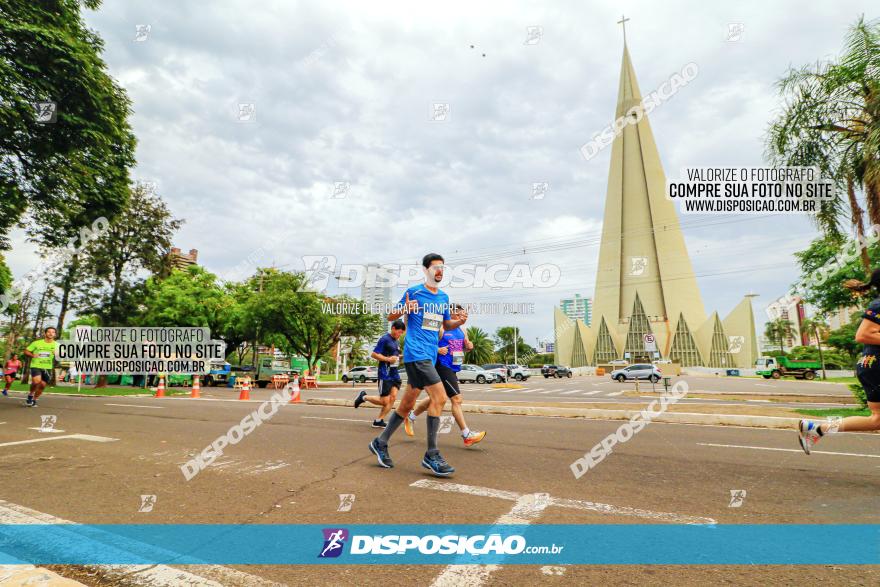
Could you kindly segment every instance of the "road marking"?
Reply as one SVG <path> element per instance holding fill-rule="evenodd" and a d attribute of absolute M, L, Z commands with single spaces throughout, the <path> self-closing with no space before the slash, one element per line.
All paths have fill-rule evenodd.
<path fill-rule="evenodd" d="M 153 587 L 174 587 L 181 585 L 211 587 L 222 587 L 222 585 L 256 585 L 266 587 L 280 585 L 247 573 L 219 565 L 199 565 L 199 569 L 212 578 L 208 578 L 162 564 L 153 565 L 115 564 L 113 565 L 84 565 L 85 568 L 96 570 L 116 580 L 124 580 L 125 584 L 146 585 Z M 0 499 L 0 525 L 10 524 L 21 525 L 49 524 L 56 525 L 71 525 L 76 523 L 9 502 Z M 118 545 L 119 549 L 124 551 L 124 545 Z M 108 544 L 118 544 L 108 540 Z"/>
<path fill-rule="evenodd" d="M 66 431 L 52 428 L 32 427 L 27 428 L 30 430 L 38 431 L 42 433 L 62 433 Z"/>
<path fill-rule="evenodd" d="M 165 409 L 161 406 L 148 406 L 136 404 L 126 404 L 108 403 L 103 404 L 107 406 L 131 407 L 149 409 Z"/>
<path fill-rule="evenodd" d="M 521 390 L 517 390 L 521 393 L 531 393 L 535 390 L 527 389 L 523 389 Z"/>
<path fill-rule="evenodd" d="M 763 447 L 739 445 L 733 445 L 709 443 L 696 443 L 699 445 L 716 447 L 761 450 L 787 452 L 793 452 L 797 453 L 804 452 L 800 449 L 790 449 L 767 447 Z M 811 454 L 819 454 L 843 456 L 849 456 L 871 458 L 880 458 L 880 455 L 874 454 L 849 453 L 811 450 Z"/>
<path fill-rule="evenodd" d="M 623 391 L 611 392 L 606 395 L 609 397 L 616 397 L 621 395 L 626 392 L 624 391 L 626 390 Z"/>
<path fill-rule="evenodd" d="M 678 524 L 716 524 L 715 520 L 711 518 L 646 510 L 587 501 L 552 497 L 547 497 L 547 506 L 553 506 L 584 510 L 614 515 L 624 515 Z M 409 486 L 487 497 L 516 501 L 525 495 L 530 496 L 534 494 L 523 494 L 516 492 L 484 487 L 442 482 L 426 479 L 420 479 Z"/>
<path fill-rule="evenodd" d="M 305 416 L 301 416 L 301 418 L 306 419 L 334 420 L 341 421 L 345 421 L 365 423 L 368 420 L 362 419 L 353 419 L 343 418 L 321 417 Z"/>
<path fill-rule="evenodd" d="M 10 442 L 0 444 L 0 447 L 27 444 L 40 442 L 53 441 L 65 439 L 73 439 L 106 443 L 116 441 L 119 439 L 106 437 L 82 434 L 71 434 L 69 435 L 57 436 L 53 437 L 41 438 L 27 440 Z"/>
<path fill-rule="evenodd" d="M 597 391 L 585 392 L 582 395 L 592 396 L 602 392 L 602 390 L 595 390 Z"/>
<path fill-rule="evenodd" d="M 567 395 L 577 393 L 578 393 L 582 390 L 571 390 L 569 391 L 565 391 L 560 395 Z"/>
<path fill-rule="evenodd" d="M 563 391 L 564 388 L 554 388 L 545 391 L 539 392 L 542 394 L 546 394 L 558 392 Z"/>

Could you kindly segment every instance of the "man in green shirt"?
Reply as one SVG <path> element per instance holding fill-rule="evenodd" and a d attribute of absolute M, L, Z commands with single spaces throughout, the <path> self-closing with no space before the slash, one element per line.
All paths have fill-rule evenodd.
<path fill-rule="evenodd" d="M 53 326 L 45 330 L 43 338 L 33 341 L 26 349 L 24 355 L 31 357 L 30 368 L 31 383 L 26 405 L 34 408 L 37 404 L 37 399 L 51 380 L 56 346 L 56 330 Z"/>

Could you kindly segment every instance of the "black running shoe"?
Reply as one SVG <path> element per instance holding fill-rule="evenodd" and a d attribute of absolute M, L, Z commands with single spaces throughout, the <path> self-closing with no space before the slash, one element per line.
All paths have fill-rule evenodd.
<path fill-rule="evenodd" d="M 369 447 L 372 453 L 376 455 L 380 466 L 384 468 L 391 468 L 394 466 L 387 449 L 388 446 L 382 447 L 378 444 L 377 439 L 373 439 L 370 444 Z"/>
<path fill-rule="evenodd" d="M 34 401 L 32 397 L 28 397 L 27 399 L 26 397 L 26 406 L 31 407 L 33 406 Z"/>
<path fill-rule="evenodd" d="M 372 427 L 375 428 L 380 428 L 384 429 L 387 425 L 385 421 L 381 419 L 377 419 L 379 420 L 374 420 L 372 423 Z"/>
<path fill-rule="evenodd" d="M 432 471 L 437 477 L 446 477 L 455 472 L 455 469 L 447 463 L 443 457 L 438 452 L 433 454 L 425 453 L 422 463 L 422 466 Z"/>
<path fill-rule="evenodd" d="M 367 391 L 365 390 L 361 390 L 358 395 L 354 402 L 354 408 L 359 408 L 365 401 L 365 397 L 367 393 Z"/>

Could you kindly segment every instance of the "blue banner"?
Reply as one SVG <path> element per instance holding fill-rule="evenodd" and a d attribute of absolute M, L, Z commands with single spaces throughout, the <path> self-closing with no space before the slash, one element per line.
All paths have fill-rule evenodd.
<path fill-rule="evenodd" d="M 0 525 L 0 564 L 254 564 L 277 565 L 352 564 L 525 564 L 532 565 L 649 564 L 680 565 L 775 564 L 880 564 L 880 525 L 421 525 L 125 525 L 31 524 L 27 525 Z"/>

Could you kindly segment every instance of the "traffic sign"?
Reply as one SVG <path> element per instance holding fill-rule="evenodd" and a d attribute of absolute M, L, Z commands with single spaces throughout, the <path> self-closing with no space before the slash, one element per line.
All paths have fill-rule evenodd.
<path fill-rule="evenodd" d="M 654 334 L 650 333 L 646 333 L 643 337 L 644 345 L 644 351 L 657 351 L 656 340 Z"/>

